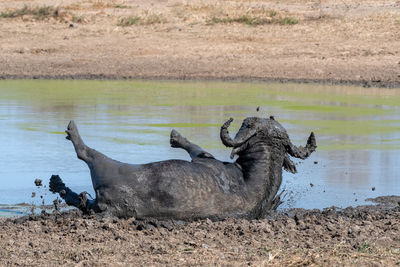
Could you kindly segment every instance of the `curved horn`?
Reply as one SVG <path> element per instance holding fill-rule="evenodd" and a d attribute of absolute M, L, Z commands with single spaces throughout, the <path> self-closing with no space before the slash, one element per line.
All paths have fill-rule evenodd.
<path fill-rule="evenodd" d="M 229 120 L 224 123 L 221 127 L 220 133 L 220 137 L 222 141 L 223 144 L 228 147 L 232 147 L 236 144 L 234 142 L 229 135 L 228 128 L 233 120 L 233 118 L 230 118 Z"/>
<path fill-rule="evenodd" d="M 297 158 L 304 159 L 308 157 L 312 152 L 314 152 L 317 147 L 316 142 L 315 136 L 313 132 L 312 131 L 307 141 L 307 143 L 305 147 L 298 147 L 294 145 L 289 141 L 288 145 L 286 147 L 288 153 L 292 156 Z"/>
<path fill-rule="evenodd" d="M 231 118 L 226 122 L 225 122 L 221 128 L 220 136 L 222 141 L 225 146 L 230 147 L 236 147 L 240 146 L 244 143 L 251 137 L 256 134 L 257 130 L 256 128 L 250 128 L 246 126 L 242 125 L 235 137 L 233 141 L 229 135 L 228 128 L 230 124 L 233 120 L 233 118 Z"/>

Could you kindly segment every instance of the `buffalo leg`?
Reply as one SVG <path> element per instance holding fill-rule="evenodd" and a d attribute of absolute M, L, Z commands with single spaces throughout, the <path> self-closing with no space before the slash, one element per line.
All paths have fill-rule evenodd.
<path fill-rule="evenodd" d="M 62 180 L 58 175 L 51 175 L 49 186 L 49 190 L 54 193 L 59 193 L 60 197 L 65 200 L 66 204 L 76 207 L 83 211 L 84 213 L 88 213 L 92 210 L 96 211 L 97 209 L 96 201 L 87 199 L 87 194 L 89 193 L 83 192 L 79 194 L 79 195 L 66 186 Z"/>
<path fill-rule="evenodd" d="M 67 130 L 65 131 L 67 134 L 66 139 L 70 140 L 72 143 L 74 147 L 77 154 L 77 157 L 82 160 L 89 164 L 89 163 L 93 161 L 94 158 L 99 157 L 106 157 L 106 156 L 99 152 L 85 145 L 79 133 L 76 125 L 73 120 L 68 125 Z"/>
<path fill-rule="evenodd" d="M 192 159 L 192 160 L 196 158 L 214 158 L 211 154 L 207 152 L 197 145 L 189 141 L 175 130 L 172 130 L 171 133 L 170 137 L 170 141 L 171 147 L 177 148 L 181 148 L 187 151 Z"/>
<path fill-rule="evenodd" d="M 297 170 L 295 164 L 291 160 L 287 154 L 285 153 L 283 164 L 283 168 L 287 171 L 293 173 L 297 173 Z"/>

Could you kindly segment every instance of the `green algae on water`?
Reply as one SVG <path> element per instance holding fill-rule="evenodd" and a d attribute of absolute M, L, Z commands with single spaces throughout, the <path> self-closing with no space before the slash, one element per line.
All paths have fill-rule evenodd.
<path fill-rule="evenodd" d="M 123 81 L 77 80 L 2 80 L 0 84 L 0 103 L 12 104 L 30 111 L 17 120 L 20 129 L 27 132 L 63 135 L 65 127 L 70 119 L 75 119 L 85 132 L 95 127 L 98 132 L 94 135 L 85 135 L 90 138 L 104 138 L 109 143 L 150 145 L 163 136 L 168 136 L 170 129 L 177 128 L 185 134 L 196 135 L 200 145 L 208 147 L 217 147 L 220 142 L 218 135 L 219 127 L 231 116 L 236 118 L 231 127 L 232 133 L 239 127 L 243 118 L 250 116 L 268 117 L 272 115 L 287 128 L 291 135 L 303 136 L 305 132 L 316 131 L 319 149 L 390 149 L 398 147 L 400 127 L 399 115 L 400 111 L 400 89 L 363 88 L 356 86 L 346 86 L 311 84 L 279 83 L 202 82 L 151 81 L 137 80 Z M 139 141 L 140 137 L 131 138 L 132 136 L 152 134 L 154 141 Z M 10 115 L 1 114 L 2 120 Z M 346 144 L 335 140 L 346 140 Z M 214 140 L 208 140 L 211 133 Z M 255 111 L 260 105 L 260 112 Z"/>

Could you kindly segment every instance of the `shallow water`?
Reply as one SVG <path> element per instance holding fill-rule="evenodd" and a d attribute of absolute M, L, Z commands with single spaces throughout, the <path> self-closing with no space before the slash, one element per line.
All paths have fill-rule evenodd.
<path fill-rule="evenodd" d="M 133 163 L 144 163 L 174 158 L 190 160 L 184 151 L 168 147 L 170 129 L 175 129 L 222 160 L 229 161 L 230 150 L 224 147 L 219 138 L 219 128 L 230 116 L 235 118 L 230 133 L 235 133 L 243 118 L 250 116 L 274 116 L 287 130 L 293 142 L 298 145 L 304 145 L 310 132 L 315 131 L 318 146 L 317 151 L 307 160 L 298 162 L 298 173 L 294 175 L 285 172 L 282 187 L 287 193 L 285 202 L 282 207 L 322 208 L 334 205 L 339 207 L 364 204 L 363 199 L 383 195 L 400 194 L 400 89 L 386 89 L 306 84 L 257 83 L 133 81 L 72 81 L 6 80 L 0 82 L 0 142 L 3 152 L 0 156 L 0 204 L 28 203 L 39 204 L 51 204 L 56 195 L 48 193 L 46 188 L 36 188 L 33 182 L 36 178 L 42 179 L 45 186 L 51 174 L 59 174 L 73 190 L 93 192 L 88 167 L 77 158 L 71 143 L 64 138 L 64 131 L 70 119 L 75 120 L 86 144 L 117 160 Z M 260 111 L 256 112 L 256 106 L 260 106 Z M 36 192 L 36 197 L 32 198 L 32 192 Z"/>

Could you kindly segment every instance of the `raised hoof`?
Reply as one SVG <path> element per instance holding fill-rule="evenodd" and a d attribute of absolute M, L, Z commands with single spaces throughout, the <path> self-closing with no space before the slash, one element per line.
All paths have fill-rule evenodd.
<path fill-rule="evenodd" d="M 316 149 L 317 148 L 315 136 L 313 132 L 312 131 L 307 141 L 307 143 L 306 147 L 310 152 L 314 152 Z"/>
<path fill-rule="evenodd" d="M 186 141 L 185 140 L 184 137 L 181 136 L 176 130 L 172 130 L 170 136 L 170 143 L 171 147 L 176 148 L 181 148 L 182 146 L 182 142 Z"/>
<path fill-rule="evenodd" d="M 67 130 L 65 131 L 67 135 L 66 138 L 67 140 L 71 140 L 72 142 L 72 138 L 74 138 L 78 136 L 77 127 L 75 123 L 71 120 L 68 125 L 67 128 Z"/>
<path fill-rule="evenodd" d="M 52 175 L 50 179 L 49 186 L 49 190 L 54 193 L 59 193 L 63 191 L 65 192 L 65 189 L 66 187 L 61 178 L 57 175 Z"/>

